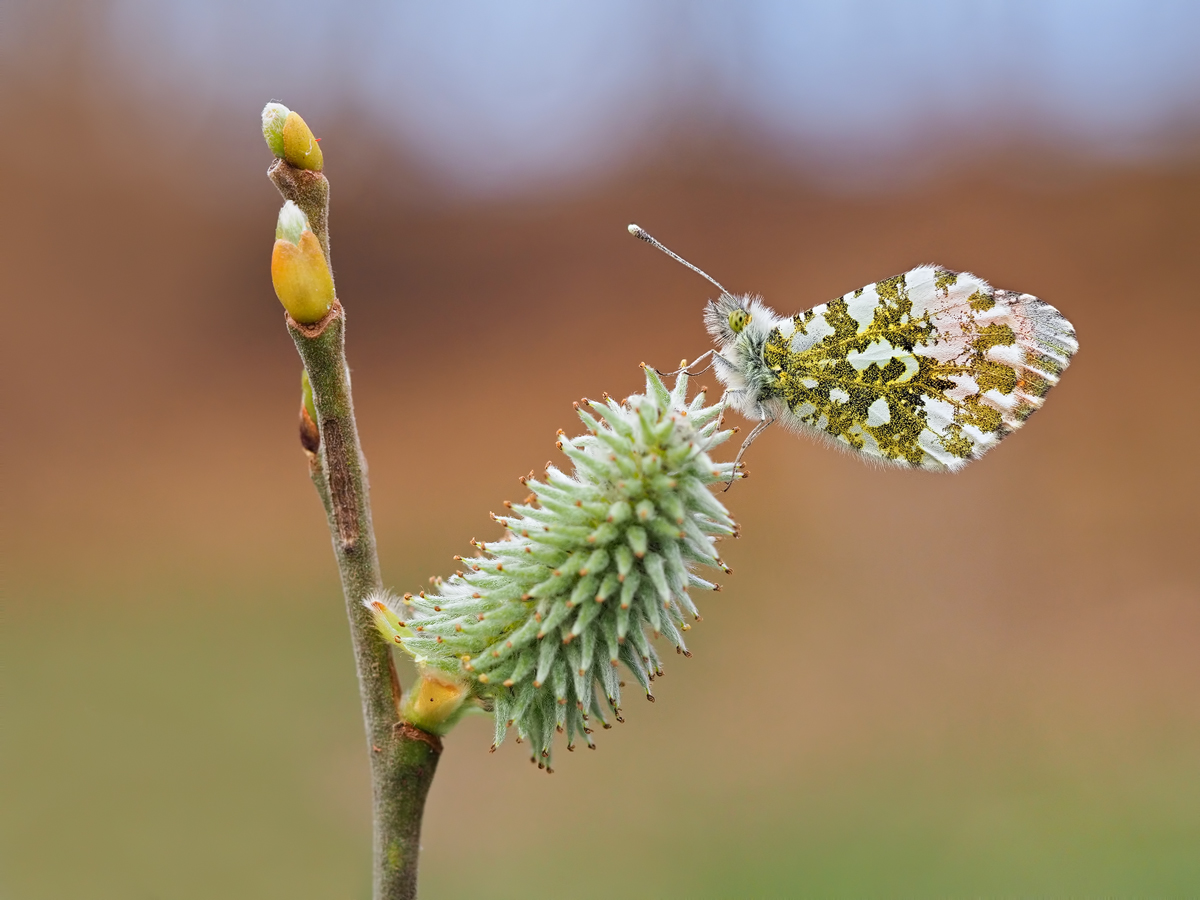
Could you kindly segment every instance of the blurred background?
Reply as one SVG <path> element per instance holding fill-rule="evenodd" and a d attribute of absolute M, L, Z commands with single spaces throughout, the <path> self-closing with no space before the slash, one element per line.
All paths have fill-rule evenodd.
<path fill-rule="evenodd" d="M 779 430 L 764 435 L 748 458 L 753 477 L 724 498 L 743 525 L 723 594 L 705 597 L 690 661 L 670 655 L 655 705 L 634 704 L 594 754 L 562 754 L 551 778 L 531 768 L 520 745 L 489 755 L 491 721 L 470 719 L 449 737 L 427 814 L 421 879 L 426 897 L 1195 896 L 1200 893 L 1200 598 L 1195 338 L 1200 331 L 1200 8 L 1189 2 L 741 2 L 439 4 L 110 0 L 9 3 L 0 6 L 0 119 L 4 126 L 0 272 L 7 332 L 2 894 L 16 898 L 368 897 L 368 784 L 352 661 L 334 562 L 296 434 L 300 367 L 267 273 L 277 206 L 257 116 L 270 98 L 298 109 L 321 138 L 332 189 L 332 241 L 386 583 L 413 591 L 494 529 L 486 514 L 521 491 L 516 477 L 555 457 L 554 430 L 574 430 L 573 399 L 638 390 L 641 359 L 665 368 L 708 347 L 700 316 L 709 286 L 625 233 L 634 220 L 734 290 L 758 292 L 785 314 L 929 261 L 1044 297 L 1075 322 L 1083 348 L 1043 412 L 992 456 L 954 477 L 875 469 Z"/>

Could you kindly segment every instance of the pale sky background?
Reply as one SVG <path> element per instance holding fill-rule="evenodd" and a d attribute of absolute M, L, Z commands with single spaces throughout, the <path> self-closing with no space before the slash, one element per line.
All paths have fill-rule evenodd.
<path fill-rule="evenodd" d="M 611 0 L 604 2 L 361 2 L 209 0 L 99 0 L 83 3 L 5 3 L 0 16 L 0 51 L 26 78 L 58 64 L 52 45 L 68 19 L 86 34 L 93 65 L 120 72 L 135 99 L 158 116 L 185 97 L 194 110 L 260 107 L 268 96 L 301 108 L 310 120 L 327 119 L 337 107 L 378 110 L 383 132 L 442 178 L 469 192 L 500 193 L 613 167 L 658 144 L 666 130 L 699 123 L 737 141 L 763 142 L 810 165 L 852 169 L 937 154 L 947 146 L 987 147 L 1035 140 L 1102 157 L 1152 156 L 1200 133 L 1200 2 L 1190 0 L 965 0 L 754 2 Z"/>

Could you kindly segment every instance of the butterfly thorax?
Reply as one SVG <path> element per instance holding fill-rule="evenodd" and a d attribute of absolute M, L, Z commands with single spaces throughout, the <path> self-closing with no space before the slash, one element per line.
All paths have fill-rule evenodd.
<path fill-rule="evenodd" d="M 763 401 L 773 398 L 772 388 L 778 378 L 766 360 L 766 349 L 771 336 L 785 320 L 780 317 L 757 297 L 749 295 L 737 296 L 726 294 L 708 304 L 705 315 L 706 326 L 718 345 L 715 367 L 716 376 L 726 387 L 727 403 L 752 420 L 774 417 L 773 411 L 762 408 Z M 744 324 L 736 332 L 730 324 L 731 315 L 736 323 L 739 314 L 744 314 Z"/>

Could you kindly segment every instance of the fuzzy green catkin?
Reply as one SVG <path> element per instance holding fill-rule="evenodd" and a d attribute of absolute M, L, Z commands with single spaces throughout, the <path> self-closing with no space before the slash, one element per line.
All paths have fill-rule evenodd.
<path fill-rule="evenodd" d="M 476 543 L 479 555 L 461 560 L 464 570 L 417 597 L 371 597 L 367 601 L 385 638 L 410 652 L 419 664 L 468 681 L 474 694 L 494 711 L 498 746 L 511 725 L 531 747 L 533 760 L 548 768 L 554 732 L 565 732 L 569 750 L 579 737 L 592 747 L 592 721 L 610 728 L 596 690 L 621 722 L 618 662 L 625 664 L 651 700 L 650 683 L 663 670 L 646 632 L 669 639 L 686 656 L 687 616 L 699 618 L 687 588 L 719 589 L 692 571 L 698 563 L 727 570 L 713 547 L 716 539 L 736 533 L 736 525 L 708 485 L 734 478 L 733 463 L 713 463 L 707 452 L 731 437 L 731 430 L 719 430 L 721 404 L 707 406 L 704 393 L 687 402 L 687 374 L 682 372 L 670 392 L 655 372 L 646 367 L 646 392 L 623 401 L 590 401 L 578 412 L 589 433 L 575 438 L 562 437 L 559 446 L 575 465 L 571 475 L 549 466 L 544 481 L 523 478 L 535 499 L 495 518 L 506 529 L 501 541 Z"/>

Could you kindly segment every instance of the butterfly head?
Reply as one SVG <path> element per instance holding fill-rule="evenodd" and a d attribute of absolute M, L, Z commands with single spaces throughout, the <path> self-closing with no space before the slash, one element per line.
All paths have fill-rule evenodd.
<path fill-rule="evenodd" d="M 733 344 L 743 342 L 757 334 L 761 330 L 760 325 L 765 324 L 771 317 L 768 311 L 757 297 L 747 295 L 737 296 L 724 292 L 718 299 L 709 302 L 705 310 L 705 325 L 710 334 L 722 348 Z"/>

